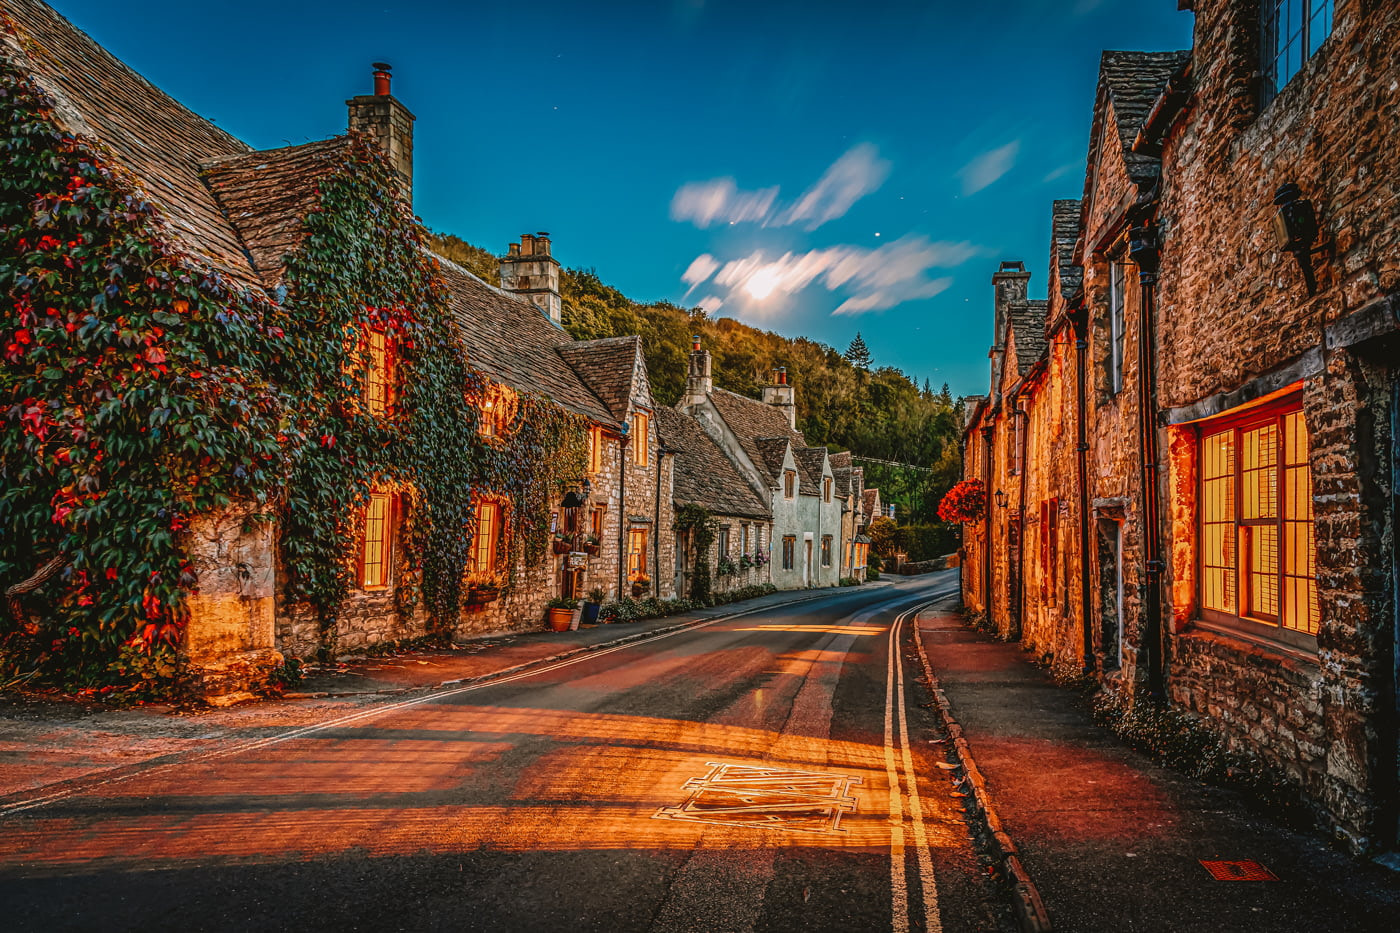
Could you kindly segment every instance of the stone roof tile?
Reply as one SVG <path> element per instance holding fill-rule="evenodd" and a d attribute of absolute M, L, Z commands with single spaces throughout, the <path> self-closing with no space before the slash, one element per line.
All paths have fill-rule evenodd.
<path fill-rule="evenodd" d="M 653 407 L 645 380 L 640 378 L 643 367 L 640 336 L 623 336 L 589 341 L 577 341 L 561 345 L 558 352 L 600 399 L 606 404 L 614 419 L 620 422 L 627 418 L 630 402 L 634 399 L 647 408 Z"/>
<path fill-rule="evenodd" d="M 1160 164 L 1157 158 L 1132 152 L 1131 148 L 1137 133 L 1173 72 L 1191 57 L 1189 50 L 1158 52 L 1107 50 L 1101 56 L 1099 83 L 1100 100 L 1106 95 L 1112 106 L 1120 139 L 1121 151 L 1130 178 L 1137 183 L 1153 180 L 1159 174 Z M 1103 118 L 1096 113 L 1096 122 Z"/>
<path fill-rule="evenodd" d="M 1052 210 L 1052 247 L 1058 268 L 1061 297 L 1069 300 L 1083 283 L 1083 268 L 1074 263 L 1074 250 L 1081 231 L 1081 201 L 1074 199 L 1054 200 Z"/>
<path fill-rule="evenodd" d="M 677 504 L 698 504 L 714 514 L 766 520 L 771 518 L 771 512 L 762 499 L 740 475 L 731 461 L 694 418 L 673 408 L 662 407 L 655 410 L 658 433 L 662 442 L 675 453 L 674 486 L 673 497 Z"/>
<path fill-rule="evenodd" d="M 1045 333 L 1046 316 L 1048 304 L 1044 299 L 1013 303 L 1009 308 L 1010 324 L 1014 336 L 1018 374 L 1023 375 L 1047 352 L 1048 344 Z"/>
<path fill-rule="evenodd" d="M 0 52 L 30 74 L 55 101 L 55 117 L 65 129 L 107 149 L 118 163 L 128 170 L 158 210 L 160 221 L 181 249 L 244 286 L 261 286 L 238 235 L 200 176 L 202 163 L 250 152 L 249 146 L 189 110 L 143 78 L 45 4 L 34 0 L 4 0 L 0 31 Z"/>
<path fill-rule="evenodd" d="M 774 468 L 768 464 L 764 454 L 757 442 L 759 438 L 779 438 L 791 441 L 794 446 L 805 446 L 802 435 L 791 427 L 785 414 L 773 406 L 716 387 L 709 396 L 721 416 L 737 438 L 748 457 L 760 471 L 767 471 L 766 478 L 770 486 L 776 486 L 781 467 Z"/>

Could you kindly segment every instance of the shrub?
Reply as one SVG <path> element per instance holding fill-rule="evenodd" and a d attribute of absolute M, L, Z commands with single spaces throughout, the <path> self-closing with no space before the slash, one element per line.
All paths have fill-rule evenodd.
<path fill-rule="evenodd" d="M 842 587 L 847 587 L 860 585 L 861 581 L 853 577 L 841 577 L 838 585 Z"/>

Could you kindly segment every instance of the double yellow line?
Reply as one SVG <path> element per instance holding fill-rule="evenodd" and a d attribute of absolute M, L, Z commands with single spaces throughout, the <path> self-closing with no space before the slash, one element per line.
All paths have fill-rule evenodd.
<path fill-rule="evenodd" d="M 910 883 L 907 870 L 906 813 L 917 858 L 918 872 L 913 878 L 921 891 L 926 931 L 937 933 L 942 930 L 937 890 L 916 773 L 912 758 L 906 709 L 904 666 L 899 648 L 902 628 L 907 620 L 932 603 L 926 603 L 901 613 L 890 627 L 887 658 L 887 683 L 884 716 L 884 754 L 890 791 L 889 798 L 891 833 L 891 879 L 893 930 L 897 933 L 909 931 Z"/>

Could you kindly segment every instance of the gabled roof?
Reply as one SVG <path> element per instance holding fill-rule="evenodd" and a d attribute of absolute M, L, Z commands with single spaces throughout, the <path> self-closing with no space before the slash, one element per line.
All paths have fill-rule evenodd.
<path fill-rule="evenodd" d="M 1102 52 L 1088 164 L 1093 164 L 1106 117 L 1105 106 L 1111 106 L 1117 126 L 1119 151 L 1130 179 L 1137 184 L 1149 183 L 1159 175 L 1160 163 L 1157 158 L 1133 152 L 1131 148 L 1137 133 L 1155 101 L 1174 71 L 1191 56 L 1189 51 L 1147 52 L 1108 50 Z M 1104 151 L 1110 147 L 1105 139 Z"/>
<path fill-rule="evenodd" d="M 850 495 L 852 481 L 855 469 L 853 465 L 852 454 L 849 450 L 837 453 L 829 453 L 828 458 L 833 472 L 835 494 L 843 499 Z"/>
<path fill-rule="evenodd" d="M 876 488 L 871 488 L 864 491 L 862 499 L 862 504 L 865 517 L 868 522 L 880 516 L 879 510 L 880 500 L 879 490 Z"/>
<path fill-rule="evenodd" d="M 1052 249 L 1058 268 L 1060 291 L 1062 298 L 1071 299 L 1081 285 L 1083 278 L 1083 268 L 1074 263 L 1074 248 L 1080 234 L 1082 202 L 1074 199 L 1054 200 L 1052 208 Z"/>
<path fill-rule="evenodd" d="M 568 335 L 551 322 L 533 303 L 489 285 L 451 261 L 437 256 L 449 292 L 451 310 L 462 332 L 470 365 L 493 379 L 518 391 L 542 392 L 569 409 L 603 423 L 614 423 L 618 420 L 557 351 L 572 342 Z"/>
<path fill-rule="evenodd" d="M 1046 353 L 1048 345 L 1045 333 L 1045 325 L 1048 302 L 1044 300 L 1029 300 L 1012 304 L 1009 309 L 1009 325 L 1014 337 L 1017 371 L 1018 375 L 1023 375 Z"/>
<path fill-rule="evenodd" d="M 64 129 L 106 148 L 158 209 L 161 222 L 179 250 L 198 258 L 242 285 L 261 286 L 238 236 L 200 176 L 202 163 L 250 152 L 246 144 L 192 112 L 134 72 L 48 6 L 36 0 L 3 0 L 3 16 L 0 20 L 0 51 L 33 77 L 55 101 L 55 118 Z"/>
<path fill-rule="evenodd" d="M 764 470 L 770 486 L 775 485 L 784 470 L 785 456 L 791 445 L 787 438 L 776 437 L 772 438 L 754 438 L 754 444 L 759 452 L 761 459 L 755 462 L 760 469 Z"/>
<path fill-rule="evenodd" d="M 341 166 L 351 144 L 348 135 L 274 150 L 249 152 L 212 161 L 205 166 L 204 177 L 224 213 L 241 238 L 254 271 L 269 288 L 278 285 L 282 277 L 284 257 L 298 248 L 305 237 L 304 217 L 318 204 L 318 181 Z"/>
<path fill-rule="evenodd" d="M 654 408 L 645 376 L 645 366 L 640 337 L 633 335 L 586 341 L 576 341 L 559 345 L 558 353 L 604 403 L 616 421 L 621 422 L 627 418 L 630 403 L 634 400 L 648 408 Z"/>
<path fill-rule="evenodd" d="M 801 494 L 821 496 L 821 487 L 824 476 L 823 467 L 826 456 L 826 449 L 822 447 L 800 447 L 794 449 L 794 454 L 797 461 L 802 479 L 802 485 Z"/>
<path fill-rule="evenodd" d="M 730 460 L 693 417 L 671 408 L 661 407 L 654 411 L 660 440 L 675 453 L 673 498 L 677 504 L 697 503 L 714 514 L 760 519 L 771 519 L 771 512 L 764 501 L 740 475 Z"/>
<path fill-rule="evenodd" d="M 788 421 L 787 415 L 773 406 L 718 388 L 711 390 L 709 398 L 756 468 L 767 473 L 766 478 L 770 486 L 776 485 L 781 466 L 775 468 L 771 466 L 758 442 L 760 438 L 784 439 L 791 442 L 794 447 L 805 446 L 801 434 L 793 429 Z"/>

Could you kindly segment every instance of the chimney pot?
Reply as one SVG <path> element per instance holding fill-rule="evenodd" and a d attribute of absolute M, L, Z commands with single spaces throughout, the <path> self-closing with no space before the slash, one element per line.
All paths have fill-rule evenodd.
<path fill-rule="evenodd" d="M 692 349 L 697 352 L 701 350 L 701 339 L 700 335 L 694 335 L 692 338 Z"/>
<path fill-rule="evenodd" d="M 390 96 L 391 65 L 383 62 L 372 63 L 374 83 L 374 95 L 379 96 Z"/>

